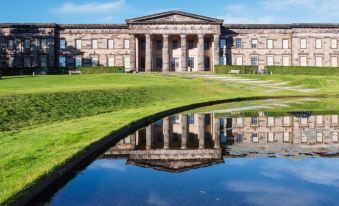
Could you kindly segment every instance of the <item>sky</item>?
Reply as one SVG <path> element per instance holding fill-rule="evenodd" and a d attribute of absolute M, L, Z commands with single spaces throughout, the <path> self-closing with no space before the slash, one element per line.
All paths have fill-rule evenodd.
<path fill-rule="evenodd" d="M 224 19 L 226 23 L 234 23 L 238 24 L 245 23 L 339 23 L 339 0 L 0 0 L 0 23 L 16 23 L 20 22 L 31 23 L 103 23 L 114 24 L 125 23 L 125 19 L 131 18 L 172 10 L 178 10 L 218 18 Z"/>

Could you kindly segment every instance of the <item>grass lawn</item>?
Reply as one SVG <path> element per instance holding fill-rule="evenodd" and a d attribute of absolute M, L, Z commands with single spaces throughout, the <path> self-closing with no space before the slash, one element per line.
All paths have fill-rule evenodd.
<path fill-rule="evenodd" d="M 309 76 L 263 76 L 245 75 L 243 77 L 267 80 L 272 80 L 276 82 L 288 81 L 288 86 L 303 85 L 308 88 L 317 88 L 314 92 L 305 93 L 285 90 L 267 93 L 267 87 L 258 86 L 253 89 L 248 89 L 248 86 L 241 84 L 226 84 L 222 81 L 201 79 L 189 79 L 178 76 L 155 74 L 102 74 L 102 75 L 11 77 L 0 80 L 0 179 L 0 205 L 5 204 L 14 199 L 27 187 L 62 164 L 75 155 L 84 150 L 92 143 L 128 124 L 139 119 L 164 110 L 199 102 L 240 97 L 284 95 L 288 96 L 328 94 L 339 95 L 339 77 Z"/>

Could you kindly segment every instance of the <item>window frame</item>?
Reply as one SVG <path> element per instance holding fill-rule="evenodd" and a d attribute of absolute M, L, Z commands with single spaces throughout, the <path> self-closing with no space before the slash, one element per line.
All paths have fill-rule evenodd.
<path fill-rule="evenodd" d="M 267 49 L 273 49 L 274 47 L 274 43 L 273 39 L 267 39 Z M 270 42 L 271 42 L 271 43 L 270 44 Z"/>
<path fill-rule="evenodd" d="M 323 45 L 323 44 L 322 40 L 323 42 L 322 38 L 316 38 L 315 41 L 315 48 L 318 49 L 322 49 Z"/>

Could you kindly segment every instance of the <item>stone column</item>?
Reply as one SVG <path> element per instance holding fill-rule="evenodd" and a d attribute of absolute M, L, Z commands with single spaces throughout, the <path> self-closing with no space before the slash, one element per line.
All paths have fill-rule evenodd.
<path fill-rule="evenodd" d="M 220 147 L 220 119 L 215 117 L 215 114 L 211 114 L 213 115 L 213 136 L 214 144 L 214 148 L 219 149 Z"/>
<path fill-rule="evenodd" d="M 220 37 L 217 33 L 216 35 L 213 35 L 214 39 L 214 44 L 213 49 L 214 47 L 213 61 L 213 65 L 212 66 L 214 72 L 214 67 L 215 65 L 219 65 L 220 64 L 219 60 L 220 52 Z"/>
<path fill-rule="evenodd" d="M 150 150 L 151 149 L 152 135 L 152 129 L 151 125 L 150 125 L 146 127 L 146 150 Z"/>
<path fill-rule="evenodd" d="M 204 122 L 205 124 L 205 114 L 199 114 L 197 115 L 198 119 L 198 133 L 199 145 L 199 149 L 203 149 L 205 144 L 205 139 L 204 135 L 205 131 L 204 129 L 205 125 Z"/>
<path fill-rule="evenodd" d="M 197 54 L 198 58 L 198 63 L 197 67 L 198 71 L 204 71 L 204 35 L 202 34 L 198 34 L 198 46 L 197 44 L 198 56 Z"/>
<path fill-rule="evenodd" d="M 146 43 L 145 54 L 146 55 L 145 60 L 145 71 L 148 72 L 152 71 L 152 41 L 150 33 L 145 35 L 146 39 Z"/>
<path fill-rule="evenodd" d="M 136 146 L 136 133 L 134 133 L 130 135 L 131 141 L 131 149 L 134 150 Z"/>
<path fill-rule="evenodd" d="M 135 71 L 136 67 L 136 39 L 135 34 L 130 34 L 130 69 L 133 71 Z"/>
<path fill-rule="evenodd" d="M 181 149 L 186 149 L 187 147 L 188 130 L 188 126 L 187 115 L 181 115 Z"/>
<path fill-rule="evenodd" d="M 170 121 L 169 117 L 165 117 L 163 120 L 163 128 L 164 144 L 164 149 L 168 149 L 169 147 L 169 135 L 170 131 L 169 133 L 170 127 Z"/>
<path fill-rule="evenodd" d="M 182 72 L 186 72 L 187 70 L 187 37 L 186 39 L 187 35 L 186 34 L 182 34 L 180 35 L 181 39 L 181 70 Z"/>
<path fill-rule="evenodd" d="M 162 71 L 164 72 L 168 72 L 169 70 L 169 36 L 168 34 L 164 34 L 163 36 L 163 40 L 162 57 L 162 64 L 163 62 Z"/>

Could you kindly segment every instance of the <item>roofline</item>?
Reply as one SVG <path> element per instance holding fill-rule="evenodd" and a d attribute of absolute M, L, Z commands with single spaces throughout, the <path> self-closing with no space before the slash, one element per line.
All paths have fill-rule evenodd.
<path fill-rule="evenodd" d="M 331 23 L 293 23 L 291 24 L 224 24 L 223 26 L 228 29 L 285 29 L 304 28 L 339 28 L 339 24 Z"/>
<path fill-rule="evenodd" d="M 70 29 L 128 29 L 128 25 L 126 24 L 64 24 L 46 23 L 0 23 L 0 28 L 51 28 Z"/>
<path fill-rule="evenodd" d="M 194 14 L 186 12 L 176 10 L 172 10 L 170 11 L 162 12 L 154 14 L 138 17 L 136 18 L 126 19 L 126 22 L 127 24 L 134 23 L 134 21 L 137 21 L 141 19 L 148 18 L 153 18 L 159 16 L 173 14 L 180 14 L 182 15 L 194 17 L 202 19 L 202 20 L 215 21 L 215 23 L 217 23 L 221 24 L 225 21 L 223 19 L 219 19 L 205 16 L 201 15 Z M 162 23 L 160 22 L 155 22 L 158 23 Z M 140 23 L 142 22 L 138 22 L 136 23 Z M 190 23 L 192 23 L 191 21 Z M 193 23 L 195 23 L 194 21 Z M 149 21 L 148 22 L 149 24 Z"/>

